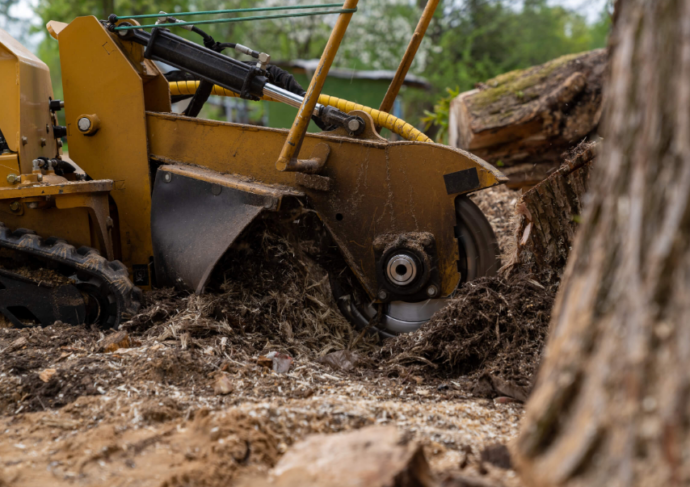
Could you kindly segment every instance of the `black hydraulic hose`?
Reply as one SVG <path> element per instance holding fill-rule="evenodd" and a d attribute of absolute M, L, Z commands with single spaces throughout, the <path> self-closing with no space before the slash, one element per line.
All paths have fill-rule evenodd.
<path fill-rule="evenodd" d="M 193 117 L 197 117 L 210 95 L 213 89 L 214 83 L 205 80 L 201 80 L 198 88 L 187 107 L 183 113 L 186 116 Z M 195 26 L 192 26 L 191 31 L 201 36 L 205 47 L 214 51 L 220 53 L 227 47 L 220 43 L 216 42 L 214 38 L 203 30 Z"/>
<path fill-rule="evenodd" d="M 208 39 L 212 41 L 210 42 L 214 42 L 212 37 L 207 33 L 201 29 L 195 26 L 192 26 L 191 31 L 196 33 L 201 36 L 204 40 L 206 45 L 207 38 Z"/>
<path fill-rule="evenodd" d="M 193 117 L 197 117 L 212 92 L 214 84 L 211 82 L 205 80 L 201 80 L 198 88 L 187 107 L 183 113 L 186 116 Z"/>

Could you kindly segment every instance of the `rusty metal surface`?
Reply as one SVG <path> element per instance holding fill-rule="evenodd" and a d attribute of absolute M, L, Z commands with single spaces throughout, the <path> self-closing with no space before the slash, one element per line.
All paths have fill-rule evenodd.
<path fill-rule="evenodd" d="M 190 289 L 198 293 L 202 292 L 217 262 L 249 223 L 264 210 L 279 208 L 282 196 L 299 196 L 298 192 L 252 183 L 242 184 L 236 176 L 220 174 L 189 167 L 161 166 L 156 175 L 152 203 L 152 238 L 154 245 L 154 259 L 158 286 L 176 286 Z"/>

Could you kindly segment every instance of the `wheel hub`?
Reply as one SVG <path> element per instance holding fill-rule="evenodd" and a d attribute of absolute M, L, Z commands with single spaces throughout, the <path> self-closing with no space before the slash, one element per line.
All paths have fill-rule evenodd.
<path fill-rule="evenodd" d="M 389 259 L 386 271 L 388 279 L 394 284 L 401 286 L 406 285 L 413 281 L 417 274 L 417 266 L 413 259 L 409 255 L 403 254 L 398 254 Z"/>
<path fill-rule="evenodd" d="M 379 276 L 387 281 L 385 288 L 379 290 L 378 299 L 385 302 L 388 291 L 395 290 L 398 294 L 402 294 L 401 289 L 415 287 L 409 295 L 409 301 L 402 301 L 406 296 L 397 297 L 383 305 L 381 320 L 375 327 L 381 335 L 388 337 L 417 330 L 437 312 L 448 304 L 448 298 L 436 298 L 440 290 L 425 274 L 424 259 L 416 260 L 413 251 L 398 249 L 380 256 L 381 264 L 378 268 Z M 456 232 L 459 253 L 458 268 L 461 277 L 459 286 L 478 277 L 495 275 L 500 266 L 500 253 L 493 229 L 479 208 L 466 196 L 459 196 L 455 201 L 457 220 Z M 367 296 L 352 294 L 335 294 L 341 312 L 353 323 L 360 328 L 368 327 L 377 313 L 376 305 Z"/>

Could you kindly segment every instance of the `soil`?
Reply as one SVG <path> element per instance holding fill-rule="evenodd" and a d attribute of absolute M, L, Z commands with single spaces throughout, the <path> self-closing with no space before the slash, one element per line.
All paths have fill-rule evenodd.
<path fill-rule="evenodd" d="M 0 328 L 0 486 L 58 485 L 219 486 L 265 475 L 290 446 L 311 433 L 339 432 L 374 424 L 394 424 L 420 442 L 436 476 L 475 475 L 497 485 L 520 486 L 507 461 L 491 462 L 483 451 L 507 444 L 516 436 L 523 405 L 476 391 L 477 380 L 486 375 L 528 386 L 544 339 L 554 290 L 544 288 L 533 277 L 511 282 L 498 278 L 482 279 L 462 288 L 452 302 L 417 333 L 381 342 L 377 335 L 361 335 L 336 311 L 327 275 L 338 262 L 325 262 L 319 241 L 297 241 L 274 232 L 268 222 L 260 221 L 244 236 L 213 281 L 212 292 L 198 297 L 169 289 L 147 293 L 140 314 L 119 328 L 130 336 L 126 346 L 107 353 L 102 346 L 115 331 L 55 324 L 46 328 Z M 503 253 L 511 239 L 517 193 L 495 188 L 475 197 L 496 230 Z M 271 351 L 289 354 L 295 362 L 287 374 L 278 374 L 260 364 Z M 328 365 L 339 361 L 322 360 L 330 351 L 350 350 L 348 370 Z M 222 380 L 226 387 L 222 394 L 213 386 Z"/>

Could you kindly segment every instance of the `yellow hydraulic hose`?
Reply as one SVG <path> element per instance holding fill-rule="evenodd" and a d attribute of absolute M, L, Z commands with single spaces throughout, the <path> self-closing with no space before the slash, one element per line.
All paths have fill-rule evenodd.
<path fill-rule="evenodd" d="M 411 141 L 432 142 L 432 140 L 420 131 L 410 124 L 388 113 L 325 94 L 321 94 L 318 100 L 320 104 L 325 105 L 332 106 L 346 113 L 355 110 L 363 111 L 371 115 L 376 125 L 386 128 L 405 139 Z M 171 95 L 193 95 L 198 87 L 200 81 L 176 81 L 169 83 Z M 218 85 L 214 85 L 212 95 L 232 97 L 239 97 L 239 95 Z M 262 99 L 269 101 L 277 101 L 265 95 Z"/>

